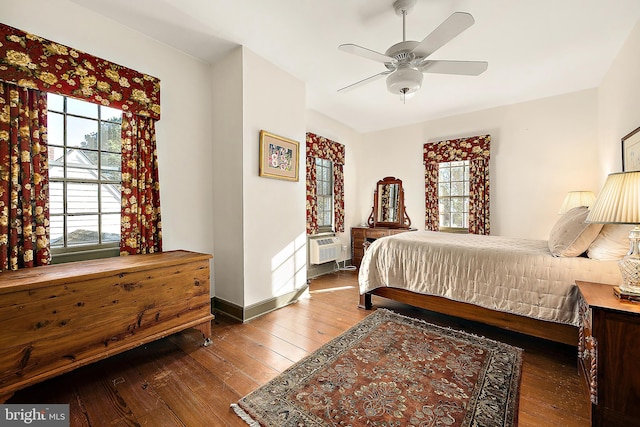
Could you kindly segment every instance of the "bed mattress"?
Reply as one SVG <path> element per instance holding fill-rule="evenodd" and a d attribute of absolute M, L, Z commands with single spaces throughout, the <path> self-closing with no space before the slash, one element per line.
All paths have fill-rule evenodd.
<path fill-rule="evenodd" d="M 374 241 L 365 253 L 359 271 L 360 294 L 382 287 L 400 288 L 419 293 L 444 297 L 452 300 L 474 304 L 486 308 L 531 317 L 537 319 L 578 326 L 577 293 L 576 280 L 581 280 L 618 285 L 623 281 L 616 261 L 602 261 L 581 257 L 555 257 L 550 253 L 547 241 L 505 237 L 423 231 L 415 231 L 381 238 Z"/>

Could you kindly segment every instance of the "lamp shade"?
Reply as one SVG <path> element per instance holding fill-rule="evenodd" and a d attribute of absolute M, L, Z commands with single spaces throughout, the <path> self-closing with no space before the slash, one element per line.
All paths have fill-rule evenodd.
<path fill-rule="evenodd" d="M 585 222 L 625 224 L 640 224 L 640 171 L 629 172 L 613 173 L 608 176 L 603 188 L 591 208 Z"/>
<path fill-rule="evenodd" d="M 562 204 L 560 209 L 559 214 L 563 214 L 576 207 L 584 206 L 589 207 L 592 205 L 596 198 L 594 193 L 591 191 L 570 191 L 565 197 Z"/>

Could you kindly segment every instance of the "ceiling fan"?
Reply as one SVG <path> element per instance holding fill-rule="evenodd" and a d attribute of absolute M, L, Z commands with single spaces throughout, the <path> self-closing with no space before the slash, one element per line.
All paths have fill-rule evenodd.
<path fill-rule="evenodd" d="M 385 64 L 386 70 L 342 88 L 337 92 L 345 92 L 356 88 L 385 76 L 388 90 L 392 93 L 401 95 L 403 99 L 408 95 L 414 93 L 421 87 L 424 73 L 433 73 L 478 76 L 488 68 L 488 63 L 484 61 L 466 61 L 432 60 L 428 59 L 430 55 L 475 23 L 471 14 L 460 12 L 455 12 L 420 42 L 406 40 L 406 16 L 414 7 L 418 0 L 395 0 L 393 6 L 397 15 L 401 15 L 403 20 L 403 41 L 393 45 L 384 54 L 353 44 L 343 44 L 339 46 L 340 50 Z"/>

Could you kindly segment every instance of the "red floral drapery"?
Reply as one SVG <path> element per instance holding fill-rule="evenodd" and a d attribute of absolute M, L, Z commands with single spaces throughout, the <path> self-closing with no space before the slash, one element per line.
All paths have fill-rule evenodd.
<path fill-rule="evenodd" d="M 49 240 L 48 161 L 46 138 L 46 113 L 47 109 L 46 94 L 38 91 L 0 82 L 0 271 L 11 270 L 48 264 L 50 260 Z"/>
<path fill-rule="evenodd" d="M 153 118 L 160 119 L 160 81 L 156 78 L 96 57 L 66 46 L 0 23 L 0 80 L 20 86 L 72 97 Z"/>
<path fill-rule="evenodd" d="M 306 197 L 307 225 L 306 224 L 307 234 L 316 234 L 318 231 L 316 198 L 316 172 L 315 159 L 320 158 L 333 162 L 334 202 L 334 223 L 337 232 L 344 232 L 344 178 L 343 167 L 345 160 L 345 149 L 344 145 L 317 135 L 308 131 L 306 135 L 306 183 L 307 193 Z"/>
<path fill-rule="evenodd" d="M 438 194 L 437 186 L 438 180 L 438 163 L 445 162 L 468 160 L 470 161 L 469 233 L 489 235 L 490 231 L 490 182 L 489 177 L 490 143 L 491 139 L 490 134 L 466 138 L 447 140 L 424 144 L 423 151 L 423 159 L 425 166 L 425 200 L 426 208 L 425 223 L 426 229 L 437 231 L 439 227 Z"/>
<path fill-rule="evenodd" d="M 22 87 L 68 96 L 123 110 L 122 137 L 123 141 L 122 166 L 123 177 L 121 254 L 157 252 L 161 250 L 161 230 L 158 180 L 154 121 L 160 119 L 160 81 L 156 78 L 6 25 L 0 23 L 0 80 Z"/>
<path fill-rule="evenodd" d="M 124 136 L 122 142 L 122 202 L 120 251 L 122 255 L 162 252 L 160 200 L 155 132 L 155 121 L 151 118 L 125 113 L 122 120 L 122 131 Z"/>

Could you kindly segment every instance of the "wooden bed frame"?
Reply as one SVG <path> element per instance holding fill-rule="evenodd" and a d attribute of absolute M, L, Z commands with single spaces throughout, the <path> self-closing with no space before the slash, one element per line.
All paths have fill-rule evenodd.
<path fill-rule="evenodd" d="M 442 297 L 421 294 L 398 288 L 382 287 L 360 295 L 359 307 L 368 310 L 372 308 L 372 295 L 382 297 L 439 313 L 479 322 L 493 326 L 577 347 L 578 341 L 578 327 L 570 325 L 546 321 L 489 309 L 467 303 L 455 301 Z"/>

